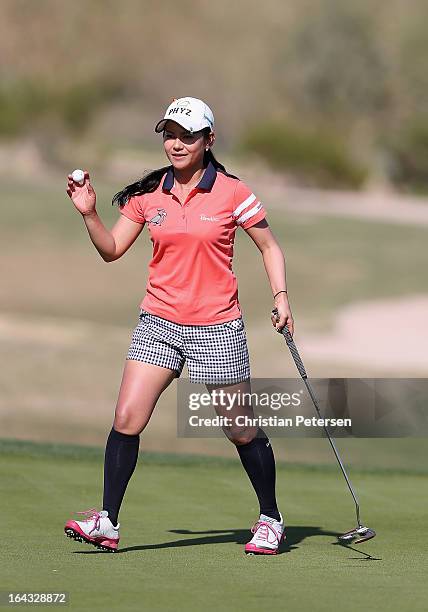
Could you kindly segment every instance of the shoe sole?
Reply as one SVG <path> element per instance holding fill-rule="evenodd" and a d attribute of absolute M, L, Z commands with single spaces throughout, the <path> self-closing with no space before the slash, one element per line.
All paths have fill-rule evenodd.
<path fill-rule="evenodd" d="M 275 555 L 278 553 L 278 549 L 279 547 L 276 549 L 266 549 L 258 547 L 255 544 L 247 543 L 244 550 L 246 555 Z M 287 535 L 283 534 L 280 541 L 284 541 L 286 540 L 286 536 Z"/>
<path fill-rule="evenodd" d="M 248 549 L 246 545 L 245 550 L 245 554 L 250 555 L 276 555 L 277 553 L 277 549 L 264 549 L 256 547 L 256 546 L 249 548 Z"/>
<path fill-rule="evenodd" d="M 87 536 L 77 531 L 71 527 L 65 527 L 64 531 L 67 537 L 76 541 L 83 542 L 91 545 L 95 547 L 100 550 L 113 553 L 117 552 L 117 544 L 115 548 L 110 546 L 106 546 L 100 542 L 95 539 L 87 537 Z"/>

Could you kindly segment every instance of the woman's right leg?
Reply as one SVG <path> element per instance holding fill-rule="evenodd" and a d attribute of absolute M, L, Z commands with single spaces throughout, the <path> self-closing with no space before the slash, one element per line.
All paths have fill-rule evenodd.
<path fill-rule="evenodd" d="M 113 426 L 108 437 L 105 451 L 103 509 L 108 511 L 108 515 L 113 525 L 117 524 L 119 510 L 124 496 L 127 485 L 134 471 L 138 457 L 140 434 L 148 423 L 157 402 L 161 394 L 176 377 L 177 372 L 171 369 L 139 361 L 127 359 L 125 365 L 118 398 Z"/>

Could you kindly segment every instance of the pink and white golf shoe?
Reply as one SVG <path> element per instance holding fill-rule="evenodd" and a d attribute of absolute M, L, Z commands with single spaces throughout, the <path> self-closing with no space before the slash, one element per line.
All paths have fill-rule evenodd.
<path fill-rule="evenodd" d="M 94 546 L 99 549 L 112 552 L 117 550 L 120 538 L 119 531 L 120 524 L 113 526 L 108 516 L 108 512 L 104 510 L 99 512 L 93 509 L 82 512 L 77 512 L 77 514 L 87 515 L 86 519 L 80 521 L 74 520 L 68 520 L 65 525 L 64 529 L 66 536 L 77 541 L 85 542 Z"/>
<path fill-rule="evenodd" d="M 251 529 L 251 531 L 254 535 L 250 542 L 245 545 L 245 554 L 266 554 L 273 555 L 277 553 L 281 540 L 285 538 L 283 517 L 280 513 L 281 520 L 279 521 L 265 515 L 261 514 L 258 520 Z"/>

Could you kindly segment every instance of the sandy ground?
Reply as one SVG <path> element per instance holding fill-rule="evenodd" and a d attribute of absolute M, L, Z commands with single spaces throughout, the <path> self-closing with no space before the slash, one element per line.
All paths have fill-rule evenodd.
<path fill-rule="evenodd" d="M 404 372 L 413 372 L 414 376 L 426 376 L 428 372 L 428 328 L 426 324 L 428 313 L 428 296 L 422 295 L 392 300 L 379 300 L 372 302 L 353 303 L 340 310 L 336 315 L 333 330 L 325 334 L 304 336 L 301 342 L 302 350 L 313 360 L 344 363 L 376 369 L 386 369 L 392 375 L 400 376 Z"/>
<path fill-rule="evenodd" d="M 323 333 L 306 332 L 304 326 L 298 327 L 294 338 L 309 375 L 318 376 L 359 377 L 367 376 L 380 377 L 422 377 L 428 375 L 428 354 L 426 348 L 428 341 L 428 330 L 426 323 L 428 312 L 428 295 L 415 295 L 392 300 L 388 299 L 349 304 L 335 313 L 333 327 Z M 294 376 L 293 367 L 288 367 L 285 375 L 283 365 L 275 364 L 279 354 L 275 351 L 263 350 L 266 345 L 266 330 L 264 326 L 260 328 L 250 329 L 248 333 L 258 372 L 257 376 L 268 376 L 264 372 L 269 368 L 273 376 Z M 286 357 L 285 351 L 282 357 Z"/>

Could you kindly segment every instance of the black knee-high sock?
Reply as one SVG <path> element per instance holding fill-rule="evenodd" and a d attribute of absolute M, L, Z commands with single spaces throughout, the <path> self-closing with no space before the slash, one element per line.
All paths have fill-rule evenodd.
<path fill-rule="evenodd" d="M 138 459 L 139 441 L 140 436 L 126 434 L 116 431 L 113 426 L 108 437 L 105 452 L 103 509 L 108 511 L 109 517 L 113 525 L 117 525 L 118 514 L 125 492 L 128 483 L 134 471 Z"/>
<path fill-rule="evenodd" d="M 260 513 L 264 514 L 279 521 L 280 519 L 275 493 L 275 486 L 276 474 L 274 454 L 269 440 L 263 430 L 259 428 L 257 435 L 251 442 L 243 445 L 236 445 L 237 450 L 243 466 L 247 473 L 254 488 L 260 504 Z"/>

